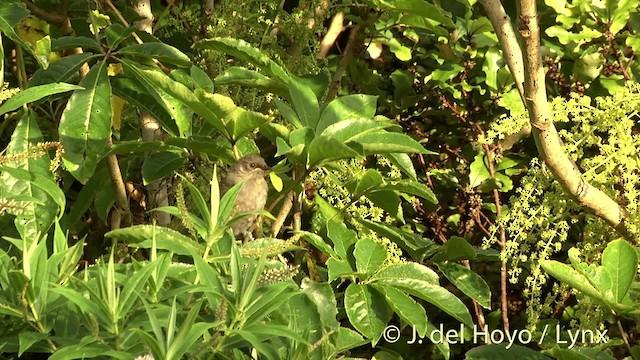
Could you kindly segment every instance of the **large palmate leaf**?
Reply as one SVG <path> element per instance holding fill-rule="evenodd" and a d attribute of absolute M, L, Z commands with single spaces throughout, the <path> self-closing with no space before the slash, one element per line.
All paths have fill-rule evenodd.
<path fill-rule="evenodd" d="M 80 83 L 84 89 L 74 91 L 62 115 L 59 127 L 60 139 L 65 150 L 63 160 L 67 168 L 75 178 L 84 183 L 92 176 L 96 168 L 98 160 L 104 151 L 107 139 L 111 134 L 111 119 L 112 115 L 111 98 L 112 93 L 110 83 L 107 74 L 107 62 L 101 61 L 94 66 Z"/>

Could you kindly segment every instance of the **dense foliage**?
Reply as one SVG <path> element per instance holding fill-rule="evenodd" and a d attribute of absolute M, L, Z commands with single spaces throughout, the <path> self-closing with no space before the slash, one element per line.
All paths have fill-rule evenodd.
<path fill-rule="evenodd" d="M 640 209 L 640 61 L 640 17 L 637 0 L 547 0 L 539 3 L 542 53 L 551 119 L 557 128 L 563 152 L 580 173 L 581 184 L 589 184 L 619 204 L 624 213 L 617 228 L 568 189 L 541 150 L 540 139 L 504 55 L 507 51 L 488 14 L 493 1 L 362 0 L 161 1 L 5 0 L 0 5 L 0 140 L 3 152 L 0 156 L 0 349 L 3 358 L 85 358 L 322 359 L 345 358 L 407 359 L 437 358 L 640 359 L 640 284 L 638 276 Z M 271 167 L 269 197 L 253 241 L 236 241 L 229 229 L 248 214 L 233 213 L 242 183 L 221 195 L 219 177 L 235 159 L 259 152 Z M 504 2 L 512 23 L 526 39 L 528 21 L 511 2 Z"/>

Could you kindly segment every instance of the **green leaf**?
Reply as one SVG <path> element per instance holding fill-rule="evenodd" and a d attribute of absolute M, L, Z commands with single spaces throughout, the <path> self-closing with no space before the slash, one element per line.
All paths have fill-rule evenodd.
<path fill-rule="evenodd" d="M 192 46 L 197 49 L 206 49 L 218 51 L 225 53 L 252 64 L 264 71 L 267 76 L 274 77 L 285 83 L 289 82 L 289 76 L 284 69 L 259 50 L 245 41 L 232 38 L 221 38 L 217 37 L 200 41 Z"/>
<path fill-rule="evenodd" d="M 608 292 L 611 292 L 616 302 L 620 303 L 625 297 L 635 277 L 637 269 L 638 261 L 637 255 L 633 247 L 625 240 L 618 239 L 610 242 L 604 251 L 602 257 L 602 266 L 603 270 L 608 276 L 609 282 L 607 287 L 598 289 L 606 296 Z"/>
<path fill-rule="evenodd" d="M 412 59 L 412 55 L 411 48 L 405 46 L 401 43 L 395 38 L 386 39 L 386 43 L 390 50 L 396 57 L 400 61 L 406 62 Z"/>
<path fill-rule="evenodd" d="M 341 277 L 342 276 L 349 276 L 355 274 L 355 271 L 351 263 L 347 260 L 337 259 L 332 257 L 327 260 L 328 278 L 329 281 L 332 281 Z"/>
<path fill-rule="evenodd" d="M 446 278 L 466 295 L 478 302 L 478 304 L 491 311 L 491 292 L 489 287 L 483 279 L 479 275 L 463 266 L 452 262 L 448 262 L 446 263 L 440 263 L 436 264 L 441 272 L 442 271 Z"/>
<path fill-rule="evenodd" d="M 137 225 L 131 227 L 113 230 L 103 235 L 107 238 L 114 238 L 122 240 L 134 246 L 147 248 L 151 248 L 151 239 L 155 234 L 156 242 L 157 249 L 164 249 L 180 255 L 190 255 L 191 253 L 204 254 L 204 246 L 174 230 L 162 227 L 150 225 Z"/>
<path fill-rule="evenodd" d="M 341 353 L 359 346 L 366 344 L 366 340 L 357 332 L 349 328 L 341 327 L 338 331 L 332 334 L 332 338 L 336 346 L 336 352 Z"/>
<path fill-rule="evenodd" d="M 65 36 L 53 39 L 51 46 L 52 51 L 61 51 L 66 49 L 79 48 L 97 51 L 102 51 L 101 46 L 93 38 L 78 36 L 79 37 L 69 36 Z"/>
<path fill-rule="evenodd" d="M 636 34 L 637 35 L 632 35 L 627 37 L 625 41 L 626 45 L 632 48 L 632 49 L 635 53 L 639 53 L 640 51 L 640 35 Z"/>
<path fill-rule="evenodd" d="M 426 255 L 437 251 L 439 247 L 431 240 L 419 236 L 414 233 L 410 233 L 388 225 L 363 219 L 358 219 L 359 222 L 369 229 L 383 236 L 387 237 L 396 243 L 411 255 L 415 259 L 423 259 Z"/>
<path fill-rule="evenodd" d="M 189 67 L 192 65 L 189 57 L 176 48 L 161 42 L 152 42 L 150 43 L 134 44 L 121 49 L 117 52 L 120 54 L 136 57 L 141 57 L 151 59 L 155 59 L 161 62 L 175 65 L 181 67 Z"/>
<path fill-rule="evenodd" d="M 402 209 L 402 202 L 399 196 L 396 192 L 388 190 L 382 190 L 378 191 L 373 191 L 365 195 L 376 206 L 383 209 L 398 220 L 403 223 L 405 222 Z"/>
<path fill-rule="evenodd" d="M 38 201 L 29 201 L 26 205 L 23 214 L 17 214 L 16 224 L 22 224 L 23 219 L 29 218 L 23 225 L 23 229 L 18 228 L 22 235 L 35 240 L 35 236 L 39 236 L 47 231 L 53 222 L 58 211 L 64 212 L 65 196 L 53 180 L 53 176 L 49 170 L 50 162 L 48 155 L 44 155 L 36 158 L 23 158 L 19 160 L 7 162 L 4 168 L 11 168 L 0 175 L 0 192 L 5 197 L 17 199 L 22 196 L 27 196 Z M 38 125 L 34 111 L 26 111 L 18 122 L 14 130 L 9 143 L 5 150 L 5 156 L 29 153 L 33 151 L 32 146 L 44 140 Z M 49 206 L 54 199 L 59 207 Z"/>
<path fill-rule="evenodd" d="M 124 317 L 128 315 L 134 303 L 138 298 L 140 292 L 144 290 L 145 284 L 154 271 L 158 268 L 159 264 L 163 263 L 163 258 L 167 254 L 163 254 L 157 259 L 151 262 L 143 263 L 142 267 L 136 269 L 135 273 L 128 277 L 125 282 L 119 297 L 117 313 L 119 317 Z"/>
<path fill-rule="evenodd" d="M 380 284 L 372 284 L 373 288 L 383 294 L 386 299 L 387 303 L 400 318 L 405 322 L 414 326 L 416 331 L 420 337 L 425 337 L 427 330 L 427 316 L 424 307 L 402 291 L 394 287 Z"/>
<path fill-rule="evenodd" d="M 343 142 L 355 141 L 357 136 L 379 131 L 397 125 L 389 121 L 382 121 L 371 119 L 346 119 L 328 126 L 322 131 L 321 135 L 335 138 Z"/>
<path fill-rule="evenodd" d="M 40 39 L 35 44 L 34 56 L 43 69 L 47 69 L 49 66 L 49 59 L 51 55 L 51 39 L 49 35 L 47 35 Z"/>
<path fill-rule="evenodd" d="M 286 99 L 291 100 L 287 86 L 284 82 L 275 79 L 271 79 L 255 71 L 240 67 L 231 67 L 215 78 L 215 83 L 218 85 L 236 85 L 242 87 L 249 87 L 258 89 L 266 92 L 275 94 Z"/>
<path fill-rule="evenodd" d="M 578 45 L 588 42 L 603 35 L 601 32 L 586 26 L 582 26 L 580 32 L 571 32 L 566 29 L 563 26 L 558 25 L 552 26 L 546 29 L 545 32 L 548 36 L 553 37 L 557 37 L 562 45 L 567 45 L 572 42 Z"/>
<path fill-rule="evenodd" d="M 332 240 L 334 247 L 335 251 L 341 259 L 346 259 L 348 255 L 352 254 L 353 250 L 352 246 L 356 243 L 357 239 L 357 235 L 355 231 L 348 229 L 345 224 L 336 220 L 329 220 L 327 223 L 327 231 L 328 237 Z"/>
<path fill-rule="evenodd" d="M 309 145 L 307 167 L 310 169 L 314 167 L 317 167 L 327 162 L 342 159 L 347 159 L 360 156 L 360 153 L 355 150 L 351 147 L 344 144 L 343 142 L 336 139 L 322 135 L 315 138 Z"/>
<path fill-rule="evenodd" d="M 52 84 L 47 84 L 28 88 L 9 98 L 0 108 L 0 115 L 1 115 L 19 108 L 24 105 L 41 99 L 47 96 L 70 91 L 83 89 L 83 87 L 75 85 L 63 83 L 56 83 Z"/>
<path fill-rule="evenodd" d="M 320 119 L 316 128 L 316 133 L 320 134 L 329 126 L 344 120 L 362 118 L 366 119 L 373 118 L 375 115 L 378 96 L 357 94 L 340 97 L 330 102 L 322 112 Z"/>
<path fill-rule="evenodd" d="M 49 337 L 49 334 L 45 333 L 37 333 L 29 331 L 21 331 L 18 335 L 19 348 L 18 353 L 18 357 L 21 357 L 23 353 L 30 349 L 33 345 Z"/>
<path fill-rule="evenodd" d="M 391 190 L 398 191 L 403 193 L 420 197 L 428 201 L 433 204 L 438 204 L 438 200 L 433 192 L 428 186 L 417 181 L 407 180 L 403 180 L 401 181 L 385 185 L 383 188 L 386 190 Z"/>
<path fill-rule="evenodd" d="M 390 1 L 381 1 L 381 5 L 385 8 L 398 11 L 400 12 L 413 14 L 421 16 L 443 25 L 454 29 L 455 25 L 451 19 L 449 14 L 438 7 L 424 0 L 400 0 Z"/>
<path fill-rule="evenodd" d="M 161 90 L 157 89 L 148 92 L 143 85 L 135 80 L 121 77 L 111 79 L 114 94 L 123 99 L 132 105 L 147 113 L 159 122 L 162 126 L 163 130 L 173 137 L 166 140 L 178 140 L 174 136 L 179 136 L 188 132 L 191 126 L 191 119 L 193 112 L 184 105 Z M 173 115 L 168 112 L 166 108 L 171 108 Z"/>
<path fill-rule="evenodd" d="M 28 42 L 24 42 L 16 32 L 16 25 L 29 16 L 30 12 L 26 9 L 24 4 L 15 2 L 11 3 L 3 3 L 0 7 L 0 31 L 11 40 L 33 54 L 34 50 L 32 45 Z"/>
<path fill-rule="evenodd" d="M 470 187 L 474 188 L 478 186 L 491 177 L 489 171 L 486 166 L 484 162 L 484 155 L 480 153 L 475 156 L 474 160 L 470 166 L 469 181 Z"/>
<path fill-rule="evenodd" d="M 596 52 L 591 54 L 586 54 L 580 57 L 575 63 L 573 67 L 573 73 L 578 81 L 580 81 L 583 83 L 588 83 L 593 80 L 600 75 L 603 65 L 607 62 L 603 55 L 599 52 Z"/>
<path fill-rule="evenodd" d="M 388 322 L 391 318 L 391 312 L 385 301 L 384 297 L 367 285 L 353 283 L 348 286 L 344 296 L 344 306 L 350 322 L 357 330 L 371 340 L 374 346 L 380 338 Z"/>
<path fill-rule="evenodd" d="M 338 328 L 340 324 L 336 319 L 338 312 L 335 295 L 330 284 L 326 283 L 316 283 L 308 278 L 304 278 L 300 287 L 302 292 L 315 304 L 323 326 L 332 329 Z"/>
<path fill-rule="evenodd" d="M 375 282 L 374 281 L 390 279 L 412 279 L 422 281 L 426 281 L 437 286 L 439 282 L 439 277 L 435 271 L 424 265 L 414 262 L 402 262 L 389 265 L 384 267 L 370 277 L 369 281 Z"/>
<path fill-rule="evenodd" d="M 65 150 L 63 160 L 66 167 L 77 180 L 84 184 L 92 176 L 96 168 L 98 160 L 105 150 L 107 140 L 111 134 L 111 119 L 112 115 L 111 98 L 112 94 L 109 80 L 107 74 L 107 62 L 102 61 L 92 67 L 88 74 L 81 80 L 80 85 L 85 88 L 81 90 L 75 90 L 62 114 L 59 127 L 60 140 Z"/>
<path fill-rule="evenodd" d="M 384 155 L 391 161 L 393 165 L 397 166 L 404 173 L 412 179 L 410 180 L 417 180 L 417 175 L 411 159 L 408 154 L 402 153 L 390 153 Z"/>
<path fill-rule="evenodd" d="M 319 120 L 319 107 L 318 100 L 312 90 L 301 81 L 298 78 L 292 77 L 289 84 L 290 88 L 289 92 L 296 112 L 302 124 L 311 128 L 311 129 L 315 129 Z"/>
<path fill-rule="evenodd" d="M 276 99 L 275 98 L 274 102 L 276 106 L 284 118 L 286 120 L 292 125 L 296 128 L 302 128 L 304 127 L 300 121 L 297 114 L 293 110 L 290 106 L 280 100 Z"/>
<path fill-rule="evenodd" d="M 355 245 L 354 256 L 356 260 L 356 267 L 359 273 L 368 274 L 376 271 L 382 266 L 387 259 L 388 255 L 384 246 L 376 242 L 370 238 L 364 238 L 357 241 Z"/>
<path fill-rule="evenodd" d="M 587 278 L 574 269 L 567 265 L 556 261 L 548 260 L 544 260 L 540 262 L 540 266 L 548 273 L 559 280 L 580 291 L 586 295 L 602 302 L 604 302 L 602 296 L 595 287 L 590 284 Z"/>
<path fill-rule="evenodd" d="M 433 152 L 427 150 L 409 136 L 404 134 L 382 131 L 359 134 L 352 139 L 354 141 L 362 145 L 363 149 L 366 154 L 377 154 L 400 153 L 410 153 L 433 154 Z"/>
<path fill-rule="evenodd" d="M 105 29 L 106 40 L 110 50 L 114 50 L 120 43 L 130 37 L 133 32 L 135 32 L 135 28 L 131 27 L 127 28 L 122 25 L 118 23 L 116 23 L 109 26 Z"/>
<path fill-rule="evenodd" d="M 312 245 L 326 254 L 337 258 L 338 256 L 329 245 L 325 242 L 323 238 L 318 235 L 309 232 L 303 231 L 302 237 L 307 241 L 312 244 Z"/>
<path fill-rule="evenodd" d="M 142 166 L 142 173 L 145 186 L 152 182 L 166 177 L 172 175 L 174 171 L 180 168 L 187 160 L 182 153 L 164 151 L 162 152 L 150 154 L 145 160 Z"/>
<path fill-rule="evenodd" d="M 78 70 L 88 61 L 97 57 L 91 53 L 82 53 L 80 54 L 76 54 L 64 57 L 51 64 L 46 70 L 42 69 L 37 70 L 29 81 L 28 86 L 30 88 L 37 86 L 66 81 L 77 74 Z"/>
<path fill-rule="evenodd" d="M 396 279 L 391 278 L 387 279 L 376 280 L 376 282 L 397 287 L 411 295 L 418 297 L 434 305 L 471 328 L 473 327 L 473 321 L 467 307 L 458 298 L 442 287 L 423 280 L 409 279 Z"/>
<path fill-rule="evenodd" d="M 461 260 L 472 259 L 475 257 L 476 253 L 475 249 L 462 237 L 453 236 L 440 248 L 440 253 L 434 256 L 432 260 L 436 262 L 447 261 L 457 261 Z"/>
<path fill-rule="evenodd" d="M 66 198 L 64 193 L 50 176 L 45 176 L 25 170 L 21 169 L 5 167 L 0 167 L 0 171 L 7 173 L 20 180 L 26 181 L 43 191 L 58 205 L 58 209 L 55 211 L 64 212 L 65 207 Z M 42 214 L 40 213 L 34 213 L 35 215 Z"/>
<path fill-rule="evenodd" d="M 372 169 L 368 169 L 362 177 L 358 182 L 355 190 L 353 193 L 353 198 L 355 199 L 359 198 L 366 193 L 379 188 L 383 184 L 383 180 L 382 176 L 379 171 Z"/>
<path fill-rule="evenodd" d="M 557 347 L 544 351 L 558 360 L 614 360 L 616 359 L 604 351 L 592 348 L 582 348 L 562 349 Z"/>
<path fill-rule="evenodd" d="M 478 346 L 468 351 L 465 355 L 465 360 L 510 360 L 514 359 L 523 360 L 551 360 L 551 359 L 539 352 L 519 345 L 511 345 L 509 349 L 506 347 L 510 345 L 504 344 L 493 344 Z"/>
<path fill-rule="evenodd" d="M 224 122 L 188 88 L 184 85 L 178 82 L 173 80 L 161 72 L 152 70 L 144 70 L 136 67 L 133 63 L 122 60 L 125 70 L 129 69 L 140 81 L 144 81 L 145 87 L 148 91 L 154 88 L 159 88 L 191 109 L 224 135 L 229 139 L 230 135 L 225 126 Z M 201 88 L 195 91 L 205 92 Z M 167 105 L 164 105 L 167 110 Z"/>
<path fill-rule="evenodd" d="M 235 105 L 232 99 L 226 96 L 218 94 L 211 94 L 199 89 L 194 92 L 197 98 L 220 118 L 225 122 L 228 132 L 232 135 L 232 139 L 236 140 L 257 128 L 272 120 L 267 116 L 253 111 L 249 111 Z"/>
<path fill-rule="evenodd" d="M 212 92 L 214 86 L 213 82 L 207 73 L 198 66 L 192 65 L 190 69 L 190 75 L 197 87 L 201 88 L 209 92 Z"/>
<path fill-rule="evenodd" d="M 639 0 L 621 0 L 609 2 L 611 4 L 615 4 L 615 8 L 610 14 L 610 23 L 609 30 L 612 35 L 616 35 L 620 31 L 626 26 L 629 20 L 632 13 L 637 11 L 639 4 Z"/>

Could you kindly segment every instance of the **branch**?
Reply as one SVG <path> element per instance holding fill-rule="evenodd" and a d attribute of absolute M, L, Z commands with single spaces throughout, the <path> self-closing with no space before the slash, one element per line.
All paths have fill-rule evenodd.
<path fill-rule="evenodd" d="M 347 67 L 355 55 L 355 44 L 359 34 L 360 30 L 360 25 L 356 24 L 351 29 L 347 43 L 342 58 L 339 63 L 339 65 L 334 74 L 327 96 L 327 102 L 329 102 L 335 98 L 338 93 L 340 89 L 341 85 L 342 76 Z"/>
<path fill-rule="evenodd" d="M 524 85 L 525 81 L 524 74 L 524 67 L 522 53 L 511 22 L 509 17 L 506 13 L 499 0 L 480 0 L 481 3 L 496 32 L 498 38 L 506 61 L 514 80 L 517 89 L 524 104 L 525 101 L 525 94 Z M 505 150 L 509 149 L 516 143 L 530 135 L 531 131 L 531 127 L 527 125 L 516 133 L 508 136 L 499 142 L 500 147 Z"/>
<path fill-rule="evenodd" d="M 540 156 L 545 162 L 563 189 L 582 206 L 589 210 L 606 222 L 628 240 L 637 241 L 637 235 L 632 232 L 624 221 L 628 216 L 626 210 L 606 194 L 584 180 L 580 171 L 571 159 L 564 153 L 562 142 L 552 121 L 547 101 L 544 72 L 542 67 L 540 51 L 540 31 L 535 0 L 520 0 L 521 13 L 520 18 L 522 25 L 519 31 L 524 41 L 524 45 L 525 105 L 528 111 L 533 133 Z M 502 48 L 507 59 L 518 59 L 517 48 L 507 46 Z M 492 10 L 503 7 L 498 0 L 483 0 L 483 5 Z M 503 25 L 495 17 L 490 19 L 495 29 L 500 29 Z M 516 41 L 515 34 L 508 35 L 504 33 L 499 37 L 514 37 L 507 42 L 512 43 Z M 504 13 L 504 9 L 499 9 L 499 13 Z"/>
<path fill-rule="evenodd" d="M 331 47 L 333 46 L 341 32 L 344 31 L 343 21 L 344 21 L 344 12 L 338 12 L 333 18 L 325 36 L 323 38 L 320 44 L 320 49 L 317 55 L 317 59 L 324 59 L 327 55 Z"/>
<path fill-rule="evenodd" d="M 55 11 L 48 11 L 38 7 L 35 4 L 28 0 L 21 0 L 27 7 L 32 14 L 41 19 L 59 26 L 62 26 L 68 18 L 67 16 L 59 13 Z"/>

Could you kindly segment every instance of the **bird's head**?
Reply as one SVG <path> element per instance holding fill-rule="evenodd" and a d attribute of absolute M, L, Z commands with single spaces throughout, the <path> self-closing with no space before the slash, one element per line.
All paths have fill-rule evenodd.
<path fill-rule="evenodd" d="M 243 157 L 237 160 L 231 168 L 230 171 L 231 172 L 241 175 L 241 178 L 264 177 L 266 173 L 270 168 L 266 163 L 264 159 L 260 156 L 255 154 L 251 154 Z"/>

